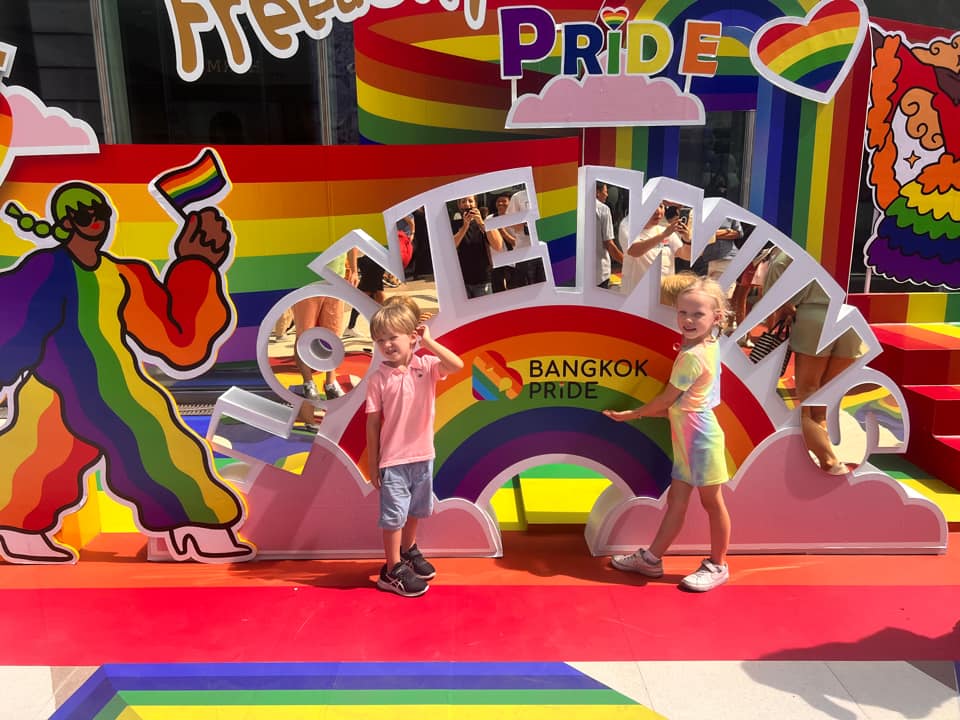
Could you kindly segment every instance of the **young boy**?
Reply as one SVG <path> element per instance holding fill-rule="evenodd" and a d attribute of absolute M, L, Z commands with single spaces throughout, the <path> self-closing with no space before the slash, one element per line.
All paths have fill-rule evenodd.
<path fill-rule="evenodd" d="M 390 303 L 379 309 L 370 320 L 371 335 L 382 357 L 382 364 L 369 378 L 366 403 L 369 468 L 373 485 L 380 490 L 380 514 L 379 525 L 382 529 L 386 563 L 381 570 L 377 586 L 405 597 L 416 597 L 428 591 L 427 581 L 435 576 L 436 570 L 423 556 L 415 544 L 418 518 L 429 517 L 433 509 L 432 475 L 435 452 L 433 442 L 436 382 L 463 368 L 462 359 L 432 338 L 428 329 L 408 304 Z M 418 342 L 433 355 L 416 355 L 414 351 Z"/>

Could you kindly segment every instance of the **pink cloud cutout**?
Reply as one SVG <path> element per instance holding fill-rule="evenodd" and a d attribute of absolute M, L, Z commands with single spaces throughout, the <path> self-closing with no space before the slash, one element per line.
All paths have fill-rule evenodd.
<path fill-rule="evenodd" d="M 539 93 L 523 95 L 513 105 L 508 114 L 505 127 L 598 127 L 632 125 L 702 125 L 706 121 L 703 103 L 694 95 L 683 93 L 674 81 L 668 78 L 621 74 L 617 75 L 587 75 L 581 80 L 564 76 L 553 77 Z"/>
<path fill-rule="evenodd" d="M 740 476 L 725 489 L 724 495 L 732 521 L 731 551 L 738 552 L 862 552 L 944 553 L 948 531 L 943 514 L 932 502 L 908 495 L 900 484 L 885 474 L 865 467 L 848 476 L 832 476 L 816 468 L 797 429 L 779 432 L 758 448 L 743 466 Z M 615 507 L 600 523 L 600 529 L 590 544 L 595 555 L 630 552 L 651 542 L 665 510 L 665 499 L 633 498 Z M 693 499 L 683 529 L 670 551 L 679 554 L 708 552 L 709 528 L 706 514 Z"/>
<path fill-rule="evenodd" d="M 381 558 L 383 553 L 382 532 L 377 525 L 379 514 L 379 495 L 361 476 L 354 464 L 339 447 L 321 438 L 313 444 L 301 474 L 295 474 L 271 464 L 261 464 L 249 482 L 239 483 L 246 485 L 247 516 L 239 530 L 241 536 L 257 546 L 257 559 L 306 558 Z M 436 502 L 433 516 L 420 521 L 417 545 L 428 555 L 489 557 L 502 554 L 499 530 L 490 518 L 473 503 L 459 497 Z M 163 539 L 151 538 L 149 559 L 167 559 L 169 554 Z"/>
<path fill-rule="evenodd" d="M 99 146 L 95 133 L 89 124 L 82 120 L 75 118 L 61 108 L 49 107 L 31 91 L 21 86 L 3 87 L 4 94 L 9 102 L 13 119 L 13 130 L 10 146 L 23 155 L 57 154 L 67 151 L 77 153 L 98 152 Z"/>

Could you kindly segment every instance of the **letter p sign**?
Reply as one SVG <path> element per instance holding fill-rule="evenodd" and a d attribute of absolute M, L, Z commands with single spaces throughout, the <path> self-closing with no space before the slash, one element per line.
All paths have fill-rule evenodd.
<path fill-rule="evenodd" d="M 535 6 L 499 7 L 500 65 L 502 79 L 517 79 L 523 76 L 523 61 L 535 61 L 545 59 L 555 46 L 556 26 L 553 16 L 543 8 Z"/>

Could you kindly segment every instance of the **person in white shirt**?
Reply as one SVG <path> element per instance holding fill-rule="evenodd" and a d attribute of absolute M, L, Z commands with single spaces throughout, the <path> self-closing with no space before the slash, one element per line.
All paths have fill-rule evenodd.
<path fill-rule="evenodd" d="M 628 217 L 624 218 L 620 225 L 619 239 L 621 247 L 626 248 L 623 258 L 621 289 L 622 294 L 628 294 L 636 287 L 640 280 L 656 260 L 658 253 L 663 252 L 664 274 L 673 273 L 672 256 L 683 244 L 677 232 L 680 225 L 679 216 L 667 224 L 664 220 L 665 205 L 660 203 L 641 231 L 630 241 L 628 230 Z"/>
<path fill-rule="evenodd" d="M 508 287 L 512 288 L 545 282 L 545 273 L 543 262 L 538 258 L 517 263 L 509 279 Z M 513 194 L 504 214 L 523 212 L 529 208 L 529 198 L 525 188 Z M 515 249 L 531 247 L 532 243 L 526 223 L 521 223 L 510 228 L 511 233 L 515 240 Z"/>
<path fill-rule="evenodd" d="M 597 264 L 598 270 L 597 287 L 609 288 L 611 273 L 611 260 L 618 263 L 623 262 L 623 254 L 616 243 L 611 212 L 605 201 L 608 195 L 608 188 L 606 183 L 598 182 L 596 188 L 597 238 Z"/>

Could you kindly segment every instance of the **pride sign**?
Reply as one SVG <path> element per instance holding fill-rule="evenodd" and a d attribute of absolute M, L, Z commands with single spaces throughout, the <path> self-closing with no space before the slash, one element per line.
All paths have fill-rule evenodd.
<path fill-rule="evenodd" d="M 686 78 L 686 87 L 682 89 L 669 77 L 650 78 L 666 69 L 674 55 L 674 38 L 668 26 L 656 20 L 629 20 L 630 12 L 624 7 L 602 9 L 596 22 L 557 22 L 550 12 L 536 5 L 499 8 L 500 76 L 514 83 L 523 76 L 525 63 L 539 62 L 554 54 L 558 29 L 560 33 L 560 73 L 547 82 L 539 93 L 515 97 L 506 122 L 508 128 L 535 127 L 612 127 L 636 125 L 702 125 L 706 119 L 702 102 L 688 90 L 693 76 L 713 77 L 717 72 L 722 23 L 713 21 L 686 20 L 680 46 L 679 73 Z"/>
<path fill-rule="evenodd" d="M 499 8 L 500 66 L 502 79 L 520 79 L 523 75 L 523 63 L 544 60 L 553 52 L 558 28 L 561 35 L 561 75 L 578 76 L 581 71 L 591 75 L 616 75 L 621 73 L 621 50 L 626 49 L 626 73 L 636 75 L 653 75 L 664 71 L 673 55 L 674 39 L 667 25 L 655 20 L 628 21 L 629 13 L 626 8 L 604 9 L 599 16 L 600 22 L 568 22 L 557 25 L 553 15 L 542 7 L 531 5 Z M 722 27 L 720 22 L 689 20 L 685 24 L 680 63 L 681 73 L 688 76 L 714 76 L 717 68 L 716 60 Z M 605 57 L 606 67 L 601 61 L 602 53 Z"/>

